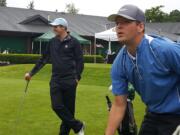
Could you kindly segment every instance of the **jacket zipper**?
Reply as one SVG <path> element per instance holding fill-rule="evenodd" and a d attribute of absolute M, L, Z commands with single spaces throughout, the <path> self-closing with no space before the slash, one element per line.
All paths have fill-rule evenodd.
<path fill-rule="evenodd" d="M 138 61 L 137 52 L 136 54 L 136 64 L 135 64 L 137 72 L 138 75 L 140 80 L 142 80 L 142 77 L 139 70 L 137 62 Z"/>
<path fill-rule="evenodd" d="M 178 87 L 176 88 L 177 90 L 177 94 L 179 102 L 180 102 L 180 95 Z"/>
<path fill-rule="evenodd" d="M 135 69 L 135 71 L 140 81 L 141 79 L 142 81 L 142 77 L 139 70 L 137 62 L 138 61 L 137 54 L 136 52 L 136 62 L 134 63 L 131 57 L 130 59 Z M 130 56 L 129 55 L 129 57 L 130 57 Z"/>

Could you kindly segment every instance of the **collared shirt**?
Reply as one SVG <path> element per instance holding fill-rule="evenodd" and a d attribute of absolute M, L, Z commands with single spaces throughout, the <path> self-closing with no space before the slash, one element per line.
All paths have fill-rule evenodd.
<path fill-rule="evenodd" d="M 132 83 L 134 87 L 137 92 L 141 97 L 143 102 L 147 105 L 150 112 L 161 113 L 167 113 L 180 114 L 180 46 L 172 42 L 166 40 L 162 38 L 158 37 L 155 38 L 150 36 L 145 35 L 141 42 L 137 48 L 136 55 L 136 59 L 134 63 L 128 54 L 126 47 L 122 48 L 116 58 L 113 64 L 111 73 L 112 77 L 112 90 L 115 95 L 124 95 L 128 93 L 127 86 L 128 88 L 128 82 Z"/>

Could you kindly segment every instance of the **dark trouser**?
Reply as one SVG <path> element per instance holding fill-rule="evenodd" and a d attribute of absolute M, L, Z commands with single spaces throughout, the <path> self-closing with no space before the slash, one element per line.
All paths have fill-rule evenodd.
<path fill-rule="evenodd" d="M 176 127 L 180 124 L 180 115 L 166 114 L 161 114 L 149 113 L 149 112 L 145 115 L 144 120 L 141 126 L 141 128 L 139 134 L 140 135 L 173 135 L 171 134 L 175 131 Z"/>
<path fill-rule="evenodd" d="M 60 134 L 58 135 L 69 135 L 70 129 L 73 129 L 75 133 L 78 133 L 82 127 L 82 122 L 79 121 L 74 118 L 75 108 L 75 107 L 76 89 L 77 85 L 76 81 L 74 79 L 72 80 L 59 81 L 57 80 L 51 80 L 50 86 L 50 90 L 51 98 L 52 108 L 55 112 L 57 115 L 62 121 L 60 128 Z"/>

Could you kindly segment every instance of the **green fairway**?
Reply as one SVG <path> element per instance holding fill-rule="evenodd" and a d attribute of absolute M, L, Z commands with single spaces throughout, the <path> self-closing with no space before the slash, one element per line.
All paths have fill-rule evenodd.
<path fill-rule="evenodd" d="M 60 121 L 51 109 L 49 91 L 49 82 L 51 74 L 51 66 L 47 65 L 35 76 L 33 78 L 29 85 L 28 93 L 27 94 L 25 100 L 24 108 L 21 114 L 19 114 L 18 110 L 21 99 L 23 95 L 26 82 L 23 79 L 24 73 L 30 70 L 34 65 L 15 65 L 13 66 L 0 67 L 0 106 L 0 135 L 58 135 L 59 129 L 59 125 Z M 106 102 L 105 95 L 110 95 L 111 99 L 113 99 L 111 92 L 109 92 L 108 88 L 111 83 L 110 78 L 110 71 L 111 65 L 99 64 L 86 64 L 82 79 L 78 87 L 77 93 L 76 108 L 76 117 L 86 123 L 86 135 L 103 135 L 106 126 L 107 120 L 108 115 Z M 137 95 L 134 104 L 136 120 L 138 125 L 139 126 L 143 118 L 144 110 L 144 106 L 141 102 L 140 98 Z M 16 117 L 20 115 L 20 120 L 16 124 Z M 15 134 L 16 128 L 17 130 L 17 134 Z M 71 132 L 71 135 L 75 133 Z"/>

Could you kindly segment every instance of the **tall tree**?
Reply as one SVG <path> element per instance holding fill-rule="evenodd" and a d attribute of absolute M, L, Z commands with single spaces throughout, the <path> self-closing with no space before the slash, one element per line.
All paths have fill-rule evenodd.
<path fill-rule="evenodd" d="M 159 5 L 161 6 L 152 7 L 151 9 L 147 9 L 145 12 L 146 20 L 148 22 L 162 22 L 166 19 L 168 19 L 165 17 L 169 16 L 160 9 L 164 7 L 163 5 Z"/>
<path fill-rule="evenodd" d="M 0 6 L 2 7 L 6 7 L 6 3 L 7 5 L 6 0 L 0 0 Z"/>
<path fill-rule="evenodd" d="M 169 19 L 170 18 L 172 22 L 180 22 L 180 11 L 176 9 L 176 10 L 171 11 L 169 15 Z"/>
<path fill-rule="evenodd" d="M 34 7 L 34 1 L 30 1 L 30 2 L 27 7 L 29 9 L 34 9 L 35 5 Z"/>
<path fill-rule="evenodd" d="M 69 3 L 71 4 L 66 4 L 66 8 L 65 9 L 67 13 L 76 14 L 79 12 L 79 9 L 76 8 L 74 3 Z"/>
<path fill-rule="evenodd" d="M 180 22 L 180 11 L 176 9 L 171 11 L 169 14 L 162 11 L 161 8 L 165 7 L 161 5 L 160 6 L 152 7 L 151 9 L 147 9 L 145 12 L 146 20 L 148 22 Z"/>

